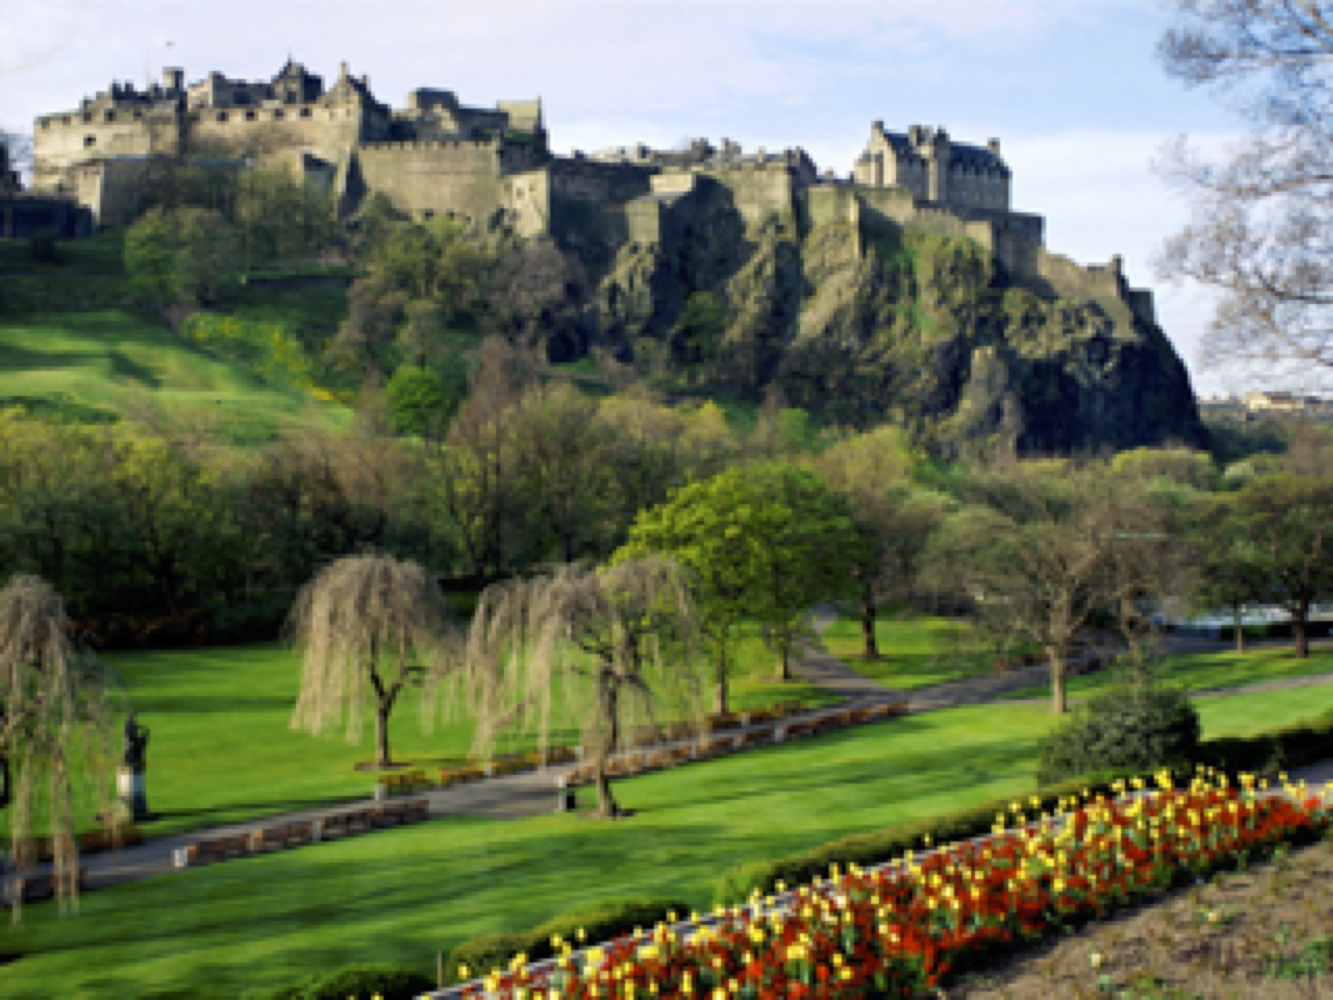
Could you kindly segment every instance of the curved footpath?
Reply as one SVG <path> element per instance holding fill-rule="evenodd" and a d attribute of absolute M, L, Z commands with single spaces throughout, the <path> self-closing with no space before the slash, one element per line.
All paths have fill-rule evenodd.
<path fill-rule="evenodd" d="M 794 674 L 844 698 L 844 703 L 789 719 L 809 720 L 855 708 L 907 698 L 909 714 L 987 702 L 1003 692 L 1039 684 L 1049 675 L 1046 666 L 1040 665 L 938 685 L 905 694 L 887 688 L 859 674 L 829 654 L 813 650 L 791 668 Z M 251 819 L 240 823 L 149 840 L 143 845 L 79 857 L 79 863 L 87 872 L 87 889 L 98 889 L 179 871 L 174 865 L 175 852 L 197 841 L 245 834 L 257 828 L 324 818 L 353 809 L 379 804 L 372 799 L 359 799 L 329 807 Z M 543 771 L 529 771 L 417 794 L 409 798 L 427 800 L 431 819 L 451 815 L 470 815 L 496 819 L 516 819 L 552 813 L 556 807 L 558 780 L 574 765 L 559 765 Z M 1199 696 L 1242 693 L 1333 682 L 1333 673 L 1218 691 L 1198 692 Z M 1333 758 L 1291 772 L 1292 781 L 1306 780 L 1312 788 L 1333 781 Z M 837 617 L 836 611 L 821 607 L 814 620 L 819 634 Z M 50 863 L 35 866 L 33 877 L 50 873 Z M 733 733 L 761 727 L 757 725 L 727 730 Z M 664 747 L 683 745 L 691 741 L 677 741 Z"/>

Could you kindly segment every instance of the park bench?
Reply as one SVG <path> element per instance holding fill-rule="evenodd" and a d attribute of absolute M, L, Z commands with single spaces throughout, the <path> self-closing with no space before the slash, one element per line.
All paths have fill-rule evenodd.
<path fill-rule="evenodd" d="M 189 845 L 186 850 L 187 864 L 191 866 L 247 856 L 251 850 L 251 835 L 247 833 L 218 838 Z"/>
<path fill-rule="evenodd" d="M 253 831 L 251 835 L 251 852 L 258 853 L 272 849 L 283 849 L 313 843 L 315 839 L 315 825 L 313 821 L 302 821 Z"/>
<path fill-rule="evenodd" d="M 54 898 L 55 894 L 55 877 L 54 873 L 44 875 L 23 877 L 15 879 L 15 898 L 27 902 L 32 902 Z M 86 884 L 87 870 L 80 867 L 78 874 L 77 881 L 80 892 L 84 889 Z"/>
<path fill-rule="evenodd" d="M 448 768 L 444 767 L 439 768 L 439 784 L 443 787 L 479 779 L 483 777 L 484 773 L 481 767 L 475 763 L 461 767 Z"/>

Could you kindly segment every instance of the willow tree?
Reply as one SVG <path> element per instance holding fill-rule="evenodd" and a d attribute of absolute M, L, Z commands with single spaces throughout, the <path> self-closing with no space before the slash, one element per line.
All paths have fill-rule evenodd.
<path fill-rule="evenodd" d="M 116 676 L 91 655 L 76 648 L 62 598 L 44 579 L 16 574 L 0 592 L 0 778 L 0 808 L 10 809 L 14 867 L 11 878 L 22 877 L 36 862 L 33 839 L 34 795 L 39 775 L 46 777 L 46 824 L 54 842 L 55 886 L 62 913 L 69 898 L 77 905 L 78 854 L 74 835 L 75 780 L 92 779 L 99 810 L 113 843 L 120 838 L 122 819 L 110 800 L 116 747 L 114 718 L 128 702 Z M 11 883 L 14 900 L 13 921 L 19 922 L 22 902 Z"/>
<path fill-rule="evenodd" d="M 490 586 L 482 595 L 472 624 L 464 657 L 467 700 L 478 720 L 473 755 L 487 756 L 500 732 L 515 724 L 529 733 L 536 724 L 542 751 L 548 747 L 554 688 L 561 683 L 560 704 L 578 728 L 595 768 L 600 818 L 623 816 L 612 795 L 605 768 L 611 755 L 657 732 L 662 713 L 676 714 L 701 731 L 706 717 L 707 664 L 697 654 L 698 621 L 683 571 L 669 559 L 652 557 L 601 568 L 565 564 L 547 575 Z"/>
<path fill-rule="evenodd" d="M 397 699 L 407 686 L 420 688 L 439 683 L 453 670 L 454 659 L 449 654 L 453 633 L 444 596 L 434 579 L 419 565 L 380 555 L 363 554 L 344 557 L 326 566 L 298 594 L 285 627 L 286 635 L 305 654 L 300 693 L 291 722 L 292 729 L 305 729 L 318 736 L 330 720 L 337 721 L 348 706 L 347 741 L 359 744 L 362 730 L 362 705 L 367 699 L 366 683 L 372 690 L 376 721 L 377 769 L 393 767 L 389 751 L 388 721 Z"/>

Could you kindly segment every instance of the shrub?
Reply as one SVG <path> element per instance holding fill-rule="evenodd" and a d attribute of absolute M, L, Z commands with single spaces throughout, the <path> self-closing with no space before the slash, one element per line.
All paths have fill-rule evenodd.
<path fill-rule="evenodd" d="M 511 959 L 520 953 L 525 954 L 530 962 L 540 962 L 557 954 L 551 945 L 551 937 L 558 936 L 576 948 L 581 947 L 575 938 L 579 929 L 584 929 L 587 945 L 632 933 L 636 927 L 646 931 L 667 918 L 669 912 L 675 911 L 679 919 L 684 919 L 691 910 L 690 904 L 677 900 L 634 899 L 625 901 L 601 903 L 579 910 L 568 911 L 528 931 L 501 933 L 482 936 L 460 944 L 451 952 L 446 964 L 446 978 L 451 984 L 459 981 L 458 966 L 467 966 L 471 977 L 484 976 L 494 969 L 508 969 Z"/>
<path fill-rule="evenodd" d="M 437 985 L 432 978 L 410 968 L 385 964 L 369 964 L 348 967 L 331 972 L 314 974 L 299 982 L 268 993 L 250 991 L 246 996 L 266 1000 L 368 1000 L 378 994 L 384 1000 L 414 1000 L 422 994 L 436 989 Z"/>
<path fill-rule="evenodd" d="M 1171 688 L 1147 685 L 1116 687 L 1096 697 L 1076 710 L 1071 720 L 1039 741 L 1038 784 L 1043 785 L 1106 768 L 1125 768 L 1147 773 L 1163 766 L 1179 766 L 1195 759 L 1202 730 L 1197 711 L 1182 692 Z"/>
<path fill-rule="evenodd" d="M 29 247 L 31 257 L 36 263 L 53 264 L 59 264 L 62 260 L 55 234 L 50 231 L 43 230 L 36 233 L 30 238 Z"/>

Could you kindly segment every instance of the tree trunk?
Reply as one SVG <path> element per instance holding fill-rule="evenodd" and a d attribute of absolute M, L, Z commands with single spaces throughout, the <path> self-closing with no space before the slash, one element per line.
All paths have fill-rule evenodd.
<path fill-rule="evenodd" d="M 1242 621 L 1242 610 L 1240 602 L 1233 603 L 1233 618 L 1235 626 L 1235 633 L 1236 651 L 1243 653 L 1245 650 L 1245 638 Z"/>
<path fill-rule="evenodd" d="M 873 599 L 873 592 L 871 585 L 867 583 L 864 588 L 861 599 L 861 623 L 865 646 L 864 653 L 865 659 L 870 660 L 877 659 L 879 655 L 875 631 L 875 626 L 877 609 Z"/>
<path fill-rule="evenodd" d="M 726 669 L 726 658 L 724 652 L 719 652 L 717 661 L 716 672 L 715 697 L 715 714 L 726 714 L 727 694 Z"/>
<path fill-rule="evenodd" d="M 390 709 L 390 705 L 380 704 L 376 708 L 376 739 L 378 758 L 377 763 L 379 767 L 384 768 L 391 765 L 387 732 L 388 728 L 387 723 Z"/>
<path fill-rule="evenodd" d="M 619 810 L 612 794 L 606 771 L 607 762 L 614 751 L 618 740 L 617 695 L 616 688 L 612 687 L 603 693 L 602 702 L 609 726 L 609 731 L 599 751 L 596 772 L 596 784 L 598 796 L 598 817 L 605 819 L 612 819 L 619 815 Z"/>
<path fill-rule="evenodd" d="M 1304 659 L 1308 657 L 1308 650 L 1306 630 L 1308 611 L 1308 605 L 1302 605 L 1298 610 L 1298 614 L 1293 617 L 1293 630 L 1295 641 L 1295 656 L 1299 659 Z"/>
<path fill-rule="evenodd" d="M 789 653 L 791 645 L 790 637 L 779 639 L 777 643 L 778 650 L 777 663 L 777 680 L 783 682 L 790 681 L 789 660 Z"/>
<path fill-rule="evenodd" d="M 1051 670 L 1052 702 L 1052 714 L 1065 714 L 1067 710 L 1067 701 L 1064 680 L 1065 665 L 1063 656 L 1058 650 L 1048 647 L 1047 652 Z"/>

